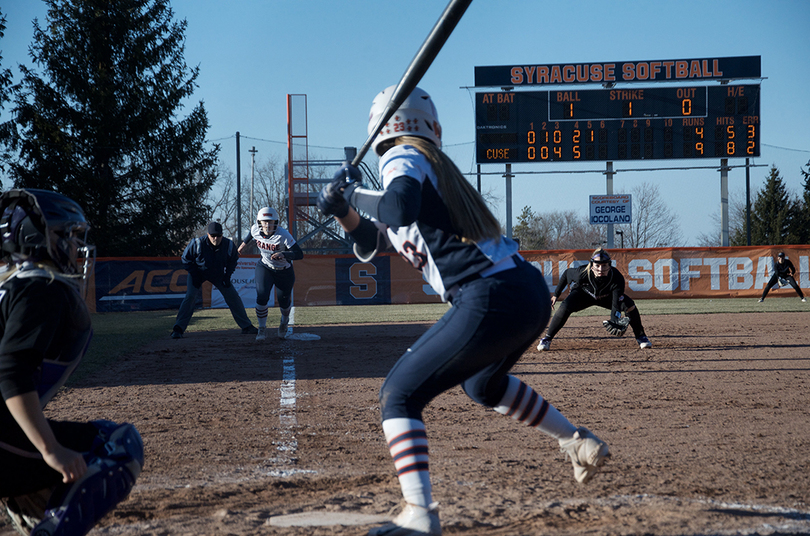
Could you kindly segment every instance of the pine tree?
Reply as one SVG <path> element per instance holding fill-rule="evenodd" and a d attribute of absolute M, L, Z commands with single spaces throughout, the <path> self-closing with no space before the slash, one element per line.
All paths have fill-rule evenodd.
<path fill-rule="evenodd" d="M 11 92 L 10 88 L 12 81 L 12 75 L 10 69 L 4 69 L 0 68 L 0 111 L 5 108 L 11 97 Z M 0 121 L 0 147 L 8 147 L 12 140 L 13 124 L 4 117 Z M 6 19 L 0 10 L 0 41 L 4 37 L 6 26 Z M 5 148 L 0 156 L 0 170 L 4 169 L 3 162 L 7 161 L 10 156 Z M 0 66 L 2 66 L 2 54 L 0 51 Z"/>
<path fill-rule="evenodd" d="M 513 237 L 519 244 L 521 250 L 530 250 L 545 249 L 547 240 L 545 235 L 539 227 L 537 217 L 533 212 L 529 206 L 524 206 L 521 213 L 518 217 L 518 222 L 513 228 Z"/>
<path fill-rule="evenodd" d="M 776 245 L 792 243 L 791 225 L 795 215 L 795 205 L 790 199 L 777 168 L 772 166 L 762 190 L 758 192 L 751 213 L 751 227 L 752 245 Z"/>
<path fill-rule="evenodd" d="M 16 186 L 56 190 L 79 201 L 87 212 L 99 256 L 176 255 L 209 218 L 211 209 L 203 201 L 215 181 L 218 146 L 208 150 L 203 146 L 209 119 L 201 101 L 185 119 L 177 119 L 185 100 L 192 96 L 199 68 L 189 69 L 183 60 L 186 22 L 174 22 L 169 0 L 46 0 L 48 7 L 47 24 L 43 29 L 36 20 L 31 56 L 43 70 L 42 76 L 22 66 L 22 82 L 15 98 L 15 118 L 19 134 L 19 156 L 9 169 Z"/>
<path fill-rule="evenodd" d="M 794 227 L 794 233 L 797 238 L 797 243 L 802 244 L 810 244 L 810 160 L 806 165 L 806 169 L 800 169 L 804 178 L 803 183 L 803 191 L 797 209 L 797 215 Z"/>

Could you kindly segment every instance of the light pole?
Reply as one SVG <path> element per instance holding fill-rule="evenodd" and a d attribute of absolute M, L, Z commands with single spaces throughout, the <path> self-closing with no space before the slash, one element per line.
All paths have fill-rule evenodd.
<path fill-rule="evenodd" d="M 255 155 L 258 151 L 256 150 L 254 145 L 249 151 L 251 154 L 251 185 L 249 205 L 249 215 L 252 219 L 254 214 L 253 210 L 254 188 L 254 173 L 255 159 Z"/>
<path fill-rule="evenodd" d="M 616 230 L 615 233 L 619 235 L 620 235 L 620 239 L 621 249 L 624 249 L 624 243 L 623 236 L 624 232 L 621 230 Z"/>

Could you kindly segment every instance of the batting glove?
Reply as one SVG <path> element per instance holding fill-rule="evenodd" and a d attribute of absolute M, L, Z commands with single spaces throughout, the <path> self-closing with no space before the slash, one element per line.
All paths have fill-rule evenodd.
<path fill-rule="evenodd" d="M 325 215 L 333 215 L 339 218 L 344 217 L 348 212 L 352 194 L 356 188 L 360 186 L 362 182 L 362 176 L 358 168 L 346 162 L 334 175 L 332 181 L 323 188 L 319 194 L 317 205 L 320 211 Z"/>
<path fill-rule="evenodd" d="M 336 188 L 334 183 L 329 183 L 321 190 L 316 203 L 319 210 L 324 216 L 335 216 L 339 218 L 345 217 L 348 213 L 349 209 L 349 205 L 340 191 Z"/>

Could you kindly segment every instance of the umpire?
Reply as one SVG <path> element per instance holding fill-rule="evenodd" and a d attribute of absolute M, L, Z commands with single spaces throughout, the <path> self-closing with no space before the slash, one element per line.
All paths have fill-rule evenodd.
<path fill-rule="evenodd" d="M 171 336 L 174 339 L 182 338 L 192 316 L 196 301 L 204 281 L 209 281 L 221 292 L 242 334 L 255 334 L 259 331 L 249 321 L 242 299 L 232 285 L 230 279 L 236 267 L 239 257 L 236 245 L 229 239 L 223 237 L 223 228 L 219 222 L 211 222 L 207 229 L 207 236 L 197 237 L 190 242 L 182 255 L 181 260 L 188 273 L 187 282 L 187 291 L 179 310 Z"/>
<path fill-rule="evenodd" d="M 802 302 L 807 302 L 803 294 L 801 289 L 795 280 L 794 276 L 795 272 L 795 268 L 791 261 L 787 259 L 784 252 L 779 252 L 774 267 L 774 271 L 772 276 L 766 286 L 761 297 L 758 302 L 762 303 L 770 290 L 776 285 L 785 286 L 788 284 L 796 291 Z"/>

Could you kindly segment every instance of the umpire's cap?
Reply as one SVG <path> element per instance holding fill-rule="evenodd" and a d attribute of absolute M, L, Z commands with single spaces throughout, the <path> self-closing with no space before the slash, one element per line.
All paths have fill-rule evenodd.
<path fill-rule="evenodd" d="M 211 222 L 208 226 L 207 232 L 212 236 L 222 236 L 223 232 L 222 225 L 218 222 Z"/>

